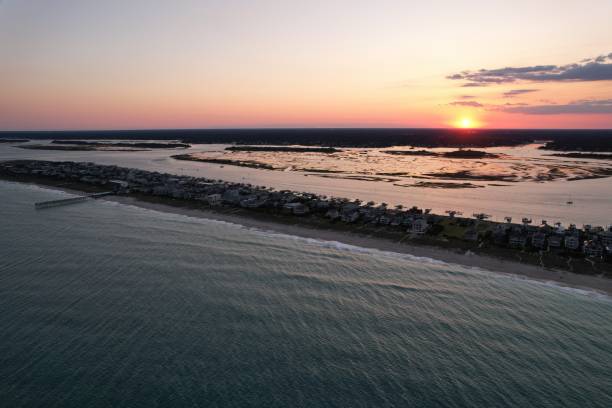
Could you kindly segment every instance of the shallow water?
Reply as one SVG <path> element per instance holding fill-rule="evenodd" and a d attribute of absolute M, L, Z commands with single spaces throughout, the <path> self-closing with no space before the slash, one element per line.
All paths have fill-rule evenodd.
<path fill-rule="evenodd" d="M 469 406 L 611 407 L 612 399 L 612 300 L 607 297 L 426 259 L 247 229 L 240 226 L 100 201 L 35 211 L 32 202 L 62 197 L 68 194 L 27 185 L 0 182 L 0 401 L 3 406 L 83 407 L 222 406 L 378 406 L 460 407 Z"/>

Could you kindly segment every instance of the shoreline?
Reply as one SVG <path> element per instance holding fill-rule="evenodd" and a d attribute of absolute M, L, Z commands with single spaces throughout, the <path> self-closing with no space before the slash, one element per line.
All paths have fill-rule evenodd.
<path fill-rule="evenodd" d="M 136 196 L 115 196 L 105 196 L 99 199 L 161 212 L 177 214 L 197 218 L 227 222 L 258 230 L 325 241 L 333 241 L 364 248 L 428 258 L 472 268 L 476 268 L 493 273 L 499 273 L 546 283 L 552 283 L 558 286 L 591 291 L 612 297 L 612 279 L 591 275 L 578 274 L 558 269 L 547 268 L 482 254 L 476 254 L 470 251 L 452 250 L 431 245 L 408 243 L 377 236 L 366 235 L 355 232 L 330 229 L 305 224 L 278 222 L 272 219 L 263 220 L 251 214 L 224 213 L 205 208 L 196 208 L 174 203 L 170 200 L 146 200 Z M 0 179 L 9 182 L 35 185 L 41 187 L 79 194 L 85 191 L 77 188 L 44 183 L 40 181 L 24 181 L 5 179 Z"/>

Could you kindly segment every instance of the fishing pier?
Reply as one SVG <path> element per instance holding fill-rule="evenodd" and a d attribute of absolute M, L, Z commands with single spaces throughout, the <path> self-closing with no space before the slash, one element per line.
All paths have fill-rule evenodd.
<path fill-rule="evenodd" d="M 101 192 L 87 195 L 63 199 L 47 201 L 42 202 L 38 202 L 34 205 L 36 209 L 42 209 L 61 206 L 73 204 L 82 202 L 86 201 L 90 199 L 95 199 L 106 196 L 114 194 L 114 192 Z"/>

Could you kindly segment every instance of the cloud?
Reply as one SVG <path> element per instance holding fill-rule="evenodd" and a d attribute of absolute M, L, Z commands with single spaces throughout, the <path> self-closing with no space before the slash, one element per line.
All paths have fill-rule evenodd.
<path fill-rule="evenodd" d="M 473 95 L 462 95 L 458 97 L 461 99 L 472 99 L 476 97 Z"/>
<path fill-rule="evenodd" d="M 571 81 L 575 82 L 586 81 L 593 81 L 612 80 L 612 53 L 584 60 L 578 63 L 563 65 L 538 65 L 522 67 L 508 67 L 496 69 L 482 69 L 475 71 L 465 71 L 447 76 L 447 79 L 466 81 L 463 87 L 480 87 L 484 86 L 520 82 L 554 82 Z"/>
<path fill-rule="evenodd" d="M 538 91 L 538 89 L 515 89 L 503 93 L 503 96 L 507 98 L 511 98 L 520 95 L 528 93 L 530 93 Z"/>
<path fill-rule="evenodd" d="M 529 104 L 520 102 L 518 103 L 513 103 L 507 102 L 503 104 L 494 104 L 486 105 L 485 109 L 488 111 L 504 112 L 508 112 L 511 108 L 518 107 L 524 107 L 529 106 Z"/>
<path fill-rule="evenodd" d="M 528 104 L 526 103 L 506 103 L 502 106 L 508 107 L 513 106 L 528 106 Z"/>
<path fill-rule="evenodd" d="M 596 57 L 594 60 L 594 62 L 600 63 L 604 63 L 606 61 L 607 57 L 608 56 L 603 55 Z"/>
<path fill-rule="evenodd" d="M 575 101 L 565 104 L 536 105 L 518 106 L 504 106 L 498 107 L 498 110 L 509 113 L 518 113 L 534 115 L 546 115 L 569 114 L 612 114 L 612 99 L 605 100 L 583 100 Z"/>
<path fill-rule="evenodd" d="M 484 105 L 476 101 L 456 101 L 449 103 L 449 105 L 454 106 L 472 107 L 476 108 L 483 107 Z"/>

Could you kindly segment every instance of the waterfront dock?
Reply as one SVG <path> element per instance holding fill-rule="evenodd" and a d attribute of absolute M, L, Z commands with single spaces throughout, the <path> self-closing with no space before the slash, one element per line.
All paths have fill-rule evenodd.
<path fill-rule="evenodd" d="M 81 196 L 64 199 L 55 200 L 40 202 L 35 203 L 35 209 L 41 209 L 54 207 L 73 204 L 82 202 L 86 201 L 90 199 L 94 199 L 113 194 L 113 192 L 100 192 L 102 193 L 97 193 Z"/>

